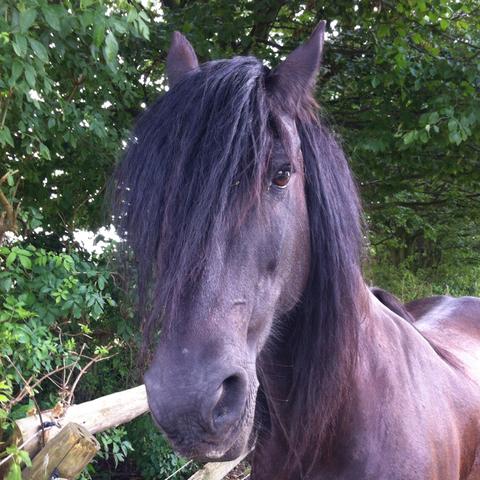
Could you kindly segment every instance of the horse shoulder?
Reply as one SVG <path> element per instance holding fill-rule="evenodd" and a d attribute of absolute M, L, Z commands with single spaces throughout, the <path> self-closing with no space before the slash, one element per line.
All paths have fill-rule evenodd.
<path fill-rule="evenodd" d="M 414 308 L 395 304 L 395 300 L 372 292 L 382 306 L 374 302 L 372 310 L 372 328 L 366 331 L 367 342 L 363 349 L 365 361 L 360 363 L 361 369 L 359 379 L 360 407 L 356 412 L 362 412 L 363 419 L 359 422 L 364 431 L 359 433 L 358 447 L 368 449 L 369 468 L 377 469 L 377 478 L 396 478 L 394 471 L 390 477 L 381 471 L 392 464 L 401 465 L 403 478 L 424 478 L 480 480 L 477 473 L 473 474 L 476 451 L 480 442 L 480 358 L 476 364 L 472 359 L 460 358 L 460 362 L 470 371 L 476 368 L 477 376 L 472 383 L 460 369 L 448 363 L 448 355 L 439 354 L 443 348 L 455 358 L 457 352 L 453 350 L 449 336 L 457 336 L 459 343 L 472 342 L 472 350 L 480 353 L 480 299 L 450 299 L 446 297 L 439 297 L 415 303 Z M 432 331 L 443 331 L 443 322 L 450 322 L 459 334 L 433 338 Z M 469 334 L 471 321 L 479 328 Z M 369 462 L 379 459 L 380 463 L 375 465 Z M 402 314 L 402 307 L 408 311 L 408 315 Z"/>
<path fill-rule="evenodd" d="M 473 444 L 478 443 L 476 453 L 473 453 L 475 459 L 467 480 L 480 480 L 480 343 L 480 298 L 467 296 L 458 298 L 446 296 L 438 296 L 414 301 L 405 306 L 409 313 L 417 319 L 415 326 L 431 341 L 454 355 L 460 362 L 460 367 L 457 376 L 460 384 L 456 391 L 463 399 L 466 405 L 470 404 L 476 412 L 476 418 L 472 422 L 473 427 L 470 434 L 474 437 L 468 443 Z M 474 381 L 473 391 L 471 395 L 461 393 L 465 384 L 464 373 Z"/>

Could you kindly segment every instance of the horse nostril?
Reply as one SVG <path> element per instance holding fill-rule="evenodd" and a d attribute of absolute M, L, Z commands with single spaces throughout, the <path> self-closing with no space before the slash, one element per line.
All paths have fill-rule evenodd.
<path fill-rule="evenodd" d="M 242 374 L 236 374 L 230 376 L 223 381 L 219 388 L 217 395 L 218 400 L 213 409 L 212 414 L 212 419 L 215 430 L 221 430 L 229 427 L 238 419 L 241 414 L 245 398 L 246 386 L 246 380 Z"/>

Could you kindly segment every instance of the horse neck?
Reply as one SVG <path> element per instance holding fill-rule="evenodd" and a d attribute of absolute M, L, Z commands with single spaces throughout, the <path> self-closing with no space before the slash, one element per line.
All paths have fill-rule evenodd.
<path fill-rule="evenodd" d="M 354 418 L 361 405 L 383 401 L 379 394 L 382 390 L 378 385 L 380 371 L 383 381 L 394 389 L 401 388 L 400 379 L 409 374 L 409 358 L 417 355 L 414 349 L 418 349 L 420 358 L 425 358 L 434 353 L 428 343 L 410 322 L 397 315 L 380 302 L 362 282 L 363 291 L 359 293 L 364 299 L 363 315 L 358 318 L 358 358 L 349 388 L 349 393 L 337 415 L 336 427 L 331 440 L 332 450 L 342 451 L 342 448 L 335 449 L 335 445 L 345 445 L 354 433 L 351 429 L 358 427 Z M 262 400 L 267 404 L 268 413 L 262 420 L 264 429 L 259 434 L 258 454 L 254 461 L 256 473 L 254 478 L 260 480 L 272 478 L 272 464 L 280 464 L 285 457 L 288 447 L 285 433 L 288 428 L 289 414 L 288 398 L 291 387 L 291 371 L 293 360 L 288 346 L 289 333 L 287 328 L 283 337 L 284 341 L 266 349 L 260 360 L 259 371 L 262 385 L 267 387 L 270 398 Z M 275 472 L 275 478 L 282 480 L 282 472 Z M 335 463 L 338 459 L 333 458 L 329 460 L 321 459 Z M 264 409 L 260 406 L 259 411 L 264 413 Z M 261 473 L 264 468 L 266 473 Z"/>

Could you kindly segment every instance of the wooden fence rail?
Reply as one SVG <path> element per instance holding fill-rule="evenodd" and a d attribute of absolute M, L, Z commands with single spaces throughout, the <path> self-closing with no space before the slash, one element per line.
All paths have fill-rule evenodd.
<path fill-rule="evenodd" d="M 25 480 L 49 480 L 53 472 L 62 477 L 71 480 L 75 479 L 81 471 L 92 459 L 100 447 L 92 435 L 128 422 L 148 411 L 148 405 L 145 387 L 142 385 L 131 389 L 109 395 L 84 403 L 70 406 L 59 415 L 58 409 L 48 410 L 39 415 L 30 416 L 17 421 L 14 438 L 16 445 L 22 445 L 33 460 L 33 466 L 24 470 L 21 477 Z M 221 480 L 243 460 L 244 456 L 233 461 L 207 464 L 192 476 L 190 480 Z M 42 431 L 41 423 L 47 427 Z"/>
<path fill-rule="evenodd" d="M 128 422 L 148 411 L 148 406 L 145 387 L 142 385 L 137 387 L 105 396 L 88 402 L 71 406 L 67 408 L 62 416 L 58 416 L 55 409 L 42 412 L 41 417 L 44 423 L 59 425 L 48 428 L 45 432 L 45 443 L 57 435 L 64 426 L 71 422 L 82 425 L 91 435 Z M 41 437 L 38 433 L 41 422 L 39 415 L 32 415 L 17 421 L 15 435 L 19 444 L 26 442 L 25 449 L 32 457 L 39 451 L 43 443 Z"/>

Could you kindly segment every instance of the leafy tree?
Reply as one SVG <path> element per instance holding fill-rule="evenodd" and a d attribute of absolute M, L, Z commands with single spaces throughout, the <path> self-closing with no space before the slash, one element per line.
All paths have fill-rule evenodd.
<path fill-rule="evenodd" d="M 144 62 L 136 63 L 130 53 L 148 39 L 147 14 L 139 5 L 125 1 L 117 2 L 91 1 L 51 3 L 45 0 L 19 2 L 13 1 L 2 2 L 0 6 L 0 163 L 4 174 L 7 170 L 18 170 L 22 180 L 18 191 L 24 207 L 41 209 L 45 227 L 59 234 L 70 233 L 76 228 L 98 226 L 102 207 L 102 196 L 109 173 L 132 121 L 132 116 L 138 112 L 143 94 L 138 82 Z"/>
<path fill-rule="evenodd" d="M 472 252 L 478 250 L 478 239 L 473 238 L 478 215 L 479 159 L 479 7 L 477 1 L 432 0 L 307 2 L 274 0 L 228 2 L 220 0 L 210 2 L 171 0 L 156 8 L 125 2 L 83 1 L 77 4 L 29 0 L 18 6 L 16 2 L 5 2 L 0 9 L 1 51 L 0 102 L 0 153 L 5 171 L 18 169 L 21 180 L 17 193 L 25 209 L 41 208 L 45 225 L 59 236 L 79 228 L 94 228 L 104 222 L 102 203 L 108 176 L 136 115 L 165 88 L 163 65 L 171 31 L 178 28 L 190 38 L 202 60 L 252 53 L 273 65 L 306 37 L 320 18 L 329 19 L 327 47 L 317 100 L 344 139 L 360 184 L 376 250 L 389 253 L 390 261 L 401 261 L 413 251 L 422 252 L 425 264 L 437 262 L 441 252 L 468 245 Z"/>

